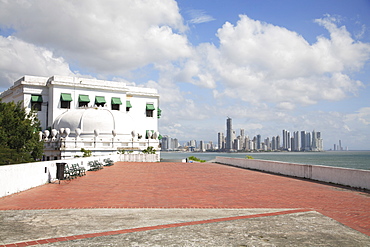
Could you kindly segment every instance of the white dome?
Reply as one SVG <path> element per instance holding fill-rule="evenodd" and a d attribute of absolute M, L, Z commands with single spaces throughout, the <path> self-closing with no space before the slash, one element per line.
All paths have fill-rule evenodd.
<path fill-rule="evenodd" d="M 74 133 L 77 128 L 81 129 L 81 135 L 94 135 L 94 130 L 98 130 L 99 135 L 112 135 L 112 130 L 116 131 L 117 135 L 130 134 L 134 126 L 133 119 L 123 112 L 111 110 L 105 108 L 101 109 L 89 108 L 87 109 L 81 109 L 71 110 L 64 113 L 57 117 L 53 124 L 53 128 L 59 130 L 62 128 L 68 128 L 71 130 L 71 134 Z"/>

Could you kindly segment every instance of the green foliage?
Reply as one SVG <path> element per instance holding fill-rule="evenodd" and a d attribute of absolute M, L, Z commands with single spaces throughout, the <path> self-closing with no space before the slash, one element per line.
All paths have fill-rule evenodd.
<path fill-rule="evenodd" d="M 13 164 L 31 162 L 41 159 L 43 152 L 43 142 L 39 142 L 39 135 L 40 123 L 36 116 L 36 112 L 32 111 L 28 113 L 26 111 L 22 106 L 22 102 L 14 103 L 15 102 L 4 103 L 0 101 L 0 165 L 9 164 Z"/>
<path fill-rule="evenodd" d="M 132 150 L 125 150 L 121 149 L 117 151 L 117 154 L 129 154 L 135 152 Z"/>
<path fill-rule="evenodd" d="M 149 146 L 149 147 L 143 150 L 142 149 L 142 153 L 147 154 L 155 154 L 156 152 L 156 150 L 151 146 Z"/>
<path fill-rule="evenodd" d="M 92 151 L 91 150 L 87 150 L 83 148 L 81 148 L 81 152 L 83 152 L 83 157 L 90 157 L 92 155 Z"/>
<path fill-rule="evenodd" d="M 194 156 L 189 156 L 191 157 L 187 157 L 189 158 L 187 159 L 198 162 L 203 162 L 201 163 L 206 162 L 206 160 L 202 160 Z"/>
<path fill-rule="evenodd" d="M 246 158 L 247 159 L 255 159 L 251 156 L 247 155 Z"/>

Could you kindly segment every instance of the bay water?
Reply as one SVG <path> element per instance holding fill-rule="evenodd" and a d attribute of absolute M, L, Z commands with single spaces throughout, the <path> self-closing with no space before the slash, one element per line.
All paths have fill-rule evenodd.
<path fill-rule="evenodd" d="M 291 163 L 318 165 L 341 167 L 355 169 L 370 170 L 370 151 L 325 151 L 323 152 L 279 152 L 237 153 L 200 152 L 161 152 L 161 159 L 165 160 L 168 159 L 174 159 L 178 160 L 187 158 L 191 156 L 194 156 L 202 160 L 211 161 L 215 159 L 218 156 L 237 158 L 246 158 L 246 156 L 250 156 L 255 159 L 279 161 Z"/>

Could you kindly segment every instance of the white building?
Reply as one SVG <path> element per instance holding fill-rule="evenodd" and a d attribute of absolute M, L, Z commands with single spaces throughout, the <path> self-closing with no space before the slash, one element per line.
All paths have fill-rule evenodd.
<path fill-rule="evenodd" d="M 159 150 L 158 118 L 162 115 L 159 106 L 159 96 L 156 89 L 140 87 L 127 86 L 126 83 L 73 77 L 59 76 L 45 77 L 25 76 L 18 80 L 6 91 L 0 94 L 3 102 L 18 101 L 23 101 L 23 106 L 27 109 L 35 109 L 41 124 L 40 140 L 45 141 L 44 155 L 45 160 L 67 158 L 82 155 L 81 148 L 92 151 L 95 156 L 117 153 L 117 150 L 124 150 L 138 152 L 151 146 Z"/>

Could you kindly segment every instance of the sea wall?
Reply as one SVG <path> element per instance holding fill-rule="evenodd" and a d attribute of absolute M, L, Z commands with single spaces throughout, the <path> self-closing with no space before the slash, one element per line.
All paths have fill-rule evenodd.
<path fill-rule="evenodd" d="M 217 156 L 215 162 L 222 164 L 267 172 L 284 175 L 315 180 L 325 182 L 348 186 L 358 188 L 370 190 L 370 171 L 365 170 L 353 169 L 315 165 L 309 165 L 289 163 L 284 162 L 249 159 L 237 158 L 221 157 Z"/>
<path fill-rule="evenodd" d="M 3 197 L 51 182 L 56 181 L 57 177 L 57 163 L 78 164 L 88 170 L 90 169 L 88 162 L 97 160 L 103 162 L 105 158 L 109 158 L 115 162 L 117 161 L 136 162 L 157 162 L 161 159 L 159 154 L 116 154 L 118 155 L 98 156 L 82 158 L 77 158 L 60 160 L 56 160 L 39 162 L 19 164 L 7 165 L 0 166 L 0 197 Z"/>

